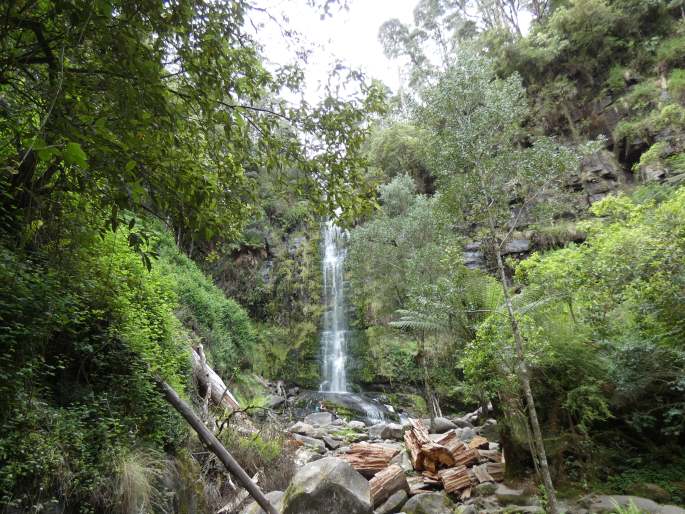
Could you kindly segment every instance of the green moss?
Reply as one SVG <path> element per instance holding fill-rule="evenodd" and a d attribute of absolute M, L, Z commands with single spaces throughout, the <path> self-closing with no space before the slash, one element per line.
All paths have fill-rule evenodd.
<path fill-rule="evenodd" d="M 657 59 L 662 62 L 672 65 L 679 65 L 685 63 L 685 35 L 677 35 L 677 36 L 665 39 L 659 46 L 657 50 Z"/>
<path fill-rule="evenodd" d="M 655 105 L 658 100 L 660 91 L 656 80 L 647 80 L 635 85 L 621 100 L 631 109 L 637 111 L 642 110 Z"/>
<path fill-rule="evenodd" d="M 679 130 L 685 127 L 685 108 L 676 104 L 670 104 L 665 106 L 660 110 L 654 110 L 642 117 L 621 121 L 614 130 L 614 141 L 626 140 L 631 141 L 638 139 L 648 140 L 661 131 L 668 128 Z"/>
<path fill-rule="evenodd" d="M 626 85 L 624 78 L 625 68 L 620 65 L 615 65 L 610 69 L 606 84 L 607 88 L 614 94 L 622 92 L 625 89 Z"/>
<path fill-rule="evenodd" d="M 645 166 L 656 163 L 660 161 L 663 155 L 664 151 L 668 146 L 667 142 L 660 141 L 651 146 L 647 151 L 643 153 L 641 157 L 639 162 L 632 168 L 634 172 Z"/>
<path fill-rule="evenodd" d="M 333 412 L 339 417 L 349 419 L 347 420 L 355 419 L 364 414 L 354 410 L 344 405 L 339 404 L 329 399 L 326 400 L 323 400 L 323 404 L 326 410 Z"/>
<path fill-rule="evenodd" d="M 674 69 L 670 74 L 668 80 L 668 90 L 670 94 L 675 100 L 680 101 L 685 97 L 685 69 Z"/>

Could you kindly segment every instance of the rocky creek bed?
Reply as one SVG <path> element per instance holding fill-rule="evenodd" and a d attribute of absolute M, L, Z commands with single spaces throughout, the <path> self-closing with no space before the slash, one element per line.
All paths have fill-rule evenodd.
<path fill-rule="evenodd" d="M 505 457 L 493 435 L 497 433 L 495 421 L 477 411 L 459 418 L 437 418 L 432 421 L 409 418 L 399 422 L 385 421 L 371 425 L 358 419 L 350 419 L 324 411 L 309 414 L 284 429 L 289 443 L 296 448 L 295 459 L 299 469 L 285 491 L 272 491 L 266 496 L 278 511 L 285 514 L 390 514 L 403 512 L 409 514 L 544 513 L 544 505 L 532 489 L 504 483 Z M 635 506 L 639 512 L 654 514 L 685 514 L 685 509 L 671 505 L 661 505 L 649 499 L 633 496 L 592 495 L 560 503 L 561 512 L 576 513 L 612 513 L 619 507 Z M 250 503 L 235 512 L 255 514 L 264 512 L 256 503 Z"/>

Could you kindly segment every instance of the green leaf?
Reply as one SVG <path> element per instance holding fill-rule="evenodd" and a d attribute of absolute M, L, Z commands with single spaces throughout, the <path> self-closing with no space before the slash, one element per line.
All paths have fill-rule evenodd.
<path fill-rule="evenodd" d="M 72 143 L 67 144 L 63 154 L 64 159 L 67 164 L 75 164 L 84 169 L 88 169 L 87 156 L 78 143 Z"/>

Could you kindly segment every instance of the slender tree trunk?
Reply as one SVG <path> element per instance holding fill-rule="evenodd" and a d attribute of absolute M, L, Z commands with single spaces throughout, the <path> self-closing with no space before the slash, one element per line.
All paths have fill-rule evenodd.
<path fill-rule="evenodd" d="M 500 274 L 504 298 L 514 338 L 516 355 L 518 360 L 517 371 L 524 394 L 531 425 L 534 445 L 537 449 L 540 471 L 547 494 L 548 504 L 550 514 L 558 514 L 558 509 L 555 489 L 552 481 L 541 431 L 529 378 L 529 372 L 523 348 L 523 338 L 515 315 L 508 288 L 508 283 L 499 244 L 496 244 L 496 254 L 498 270 Z M 494 234 L 494 227 L 491 232 Z"/>
<path fill-rule="evenodd" d="M 422 329 L 420 336 L 420 357 L 423 374 L 425 395 L 430 417 L 430 426 L 433 427 L 436 415 L 432 390 L 430 386 L 428 370 L 426 361 L 425 346 L 425 337 Z"/>
<path fill-rule="evenodd" d="M 240 465 L 213 434 L 194 413 L 189 405 L 181 399 L 173 388 L 160 378 L 155 379 L 158 386 L 164 394 L 166 400 L 180 413 L 196 432 L 201 440 L 210 451 L 215 454 L 224 465 L 228 471 L 236 477 L 240 483 L 264 510 L 267 514 L 279 514 L 276 509 L 272 506 L 262 491 L 252 480 Z"/>

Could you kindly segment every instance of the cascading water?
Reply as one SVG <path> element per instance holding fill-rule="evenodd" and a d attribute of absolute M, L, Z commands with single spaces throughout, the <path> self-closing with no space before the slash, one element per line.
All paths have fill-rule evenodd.
<path fill-rule="evenodd" d="M 322 264 L 325 308 L 323 319 L 321 337 L 322 361 L 322 382 L 319 390 L 328 397 L 335 396 L 338 403 L 342 403 L 356 411 L 364 412 L 367 422 L 373 423 L 384 419 L 387 410 L 382 404 L 368 399 L 363 395 L 350 393 L 348 389 L 347 374 L 347 346 L 349 334 L 348 311 L 345 295 L 344 267 L 346 254 L 346 233 L 332 221 L 327 221 L 323 227 L 324 252 Z"/>
<path fill-rule="evenodd" d="M 323 320 L 323 330 L 321 334 L 321 345 L 323 353 L 323 381 L 320 387 L 321 391 L 343 393 L 347 392 L 346 360 L 348 325 L 344 286 L 344 262 L 346 254 L 345 241 L 345 233 L 332 221 L 327 221 L 324 227 L 324 241 L 323 280 L 326 309 Z"/>

